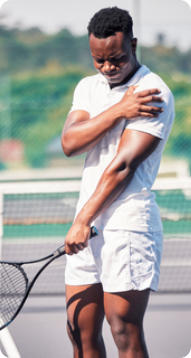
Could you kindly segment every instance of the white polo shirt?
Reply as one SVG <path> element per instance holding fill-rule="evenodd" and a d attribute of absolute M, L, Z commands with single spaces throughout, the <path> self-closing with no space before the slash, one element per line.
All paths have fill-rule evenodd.
<path fill-rule="evenodd" d="M 126 128 L 148 133 L 161 139 L 156 149 L 137 168 L 131 181 L 121 195 L 100 215 L 96 218 L 95 223 L 99 229 L 123 229 L 133 231 L 146 231 L 153 232 L 162 230 L 159 210 L 155 201 L 155 195 L 151 192 L 151 188 L 157 175 L 163 150 L 172 126 L 174 115 L 174 102 L 172 94 L 167 86 L 159 76 L 153 73 L 145 66 L 141 66 L 135 74 L 125 85 L 116 87 L 111 89 L 106 79 L 100 74 L 87 77 L 81 80 L 77 86 L 74 93 L 73 104 L 71 110 L 84 110 L 90 113 L 90 118 L 92 118 L 110 107 L 121 99 L 129 86 L 138 85 L 136 91 L 141 91 L 145 89 L 157 88 L 160 89 L 163 100 L 162 106 L 164 110 L 157 118 L 138 117 L 131 120 L 121 120 L 118 124 L 108 131 L 102 139 L 87 154 L 83 174 L 79 201 L 77 207 L 76 215 L 93 193 L 101 176 L 116 154 L 119 143 L 123 132 Z"/>

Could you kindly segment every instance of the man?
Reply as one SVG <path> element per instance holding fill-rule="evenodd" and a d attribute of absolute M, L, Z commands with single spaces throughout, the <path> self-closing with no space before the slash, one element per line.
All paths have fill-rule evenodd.
<path fill-rule="evenodd" d="M 78 84 L 74 94 L 73 105 L 66 121 L 62 137 L 62 145 L 66 156 L 87 152 L 79 201 L 74 222 L 65 240 L 65 246 L 67 254 L 66 277 L 66 292 L 68 319 L 68 332 L 74 348 L 74 357 L 95 358 L 104 358 L 106 355 L 101 332 L 104 314 L 110 325 L 112 334 L 119 353 L 119 357 L 144 358 L 148 357 L 143 331 L 143 317 L 148 302 L 150 290 L 157 290 L 162 246 L 162 231 L 159 213 L 151 188 L 156 177 L 163 149 L 171 128 L 174 115 L 172 94 L 162 80 L 145 66 L 140 65 L 136 57 L 136 40 L 133 36 L 132 27 L 132 19 L 127 11 L 115 7 L 101 10 L 93 16 L 88 27 L 90 49 L 95 68 L 99 73 L 84 79 Z M 99 233 L 97 237 L 88 241 L 92 224 L 96 226 Z"/>

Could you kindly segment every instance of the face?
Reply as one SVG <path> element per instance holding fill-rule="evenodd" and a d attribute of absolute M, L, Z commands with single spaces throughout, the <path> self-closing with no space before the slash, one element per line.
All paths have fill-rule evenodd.
<path fill-rule="evenodd" d="M 131 76 L 134 72 L 137 66 L 137 62 L 135 53 L 136 51 L 136 39 L 131 39 L 127 36 L 126 36 L 121 32 L 116 32 L 116 34 L 105 38 L 97 38 L 92 34 L 90 35 L 89 40 L 91 54 L 93 59 L 95 68 L 105 77 L 111 86 L 115 86 L 120 85 L 126 82 Z"/>

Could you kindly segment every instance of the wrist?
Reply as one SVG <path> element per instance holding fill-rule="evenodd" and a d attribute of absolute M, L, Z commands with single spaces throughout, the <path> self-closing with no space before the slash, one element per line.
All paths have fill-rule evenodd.
<path fill-rule="evenodd" d="M 77 216 L 74 221 L 75 224 L 77 224 L 85 226 L 90 226 L 92 221 L 94 220 L 92 219 L 86 215 L 84 215 L 80 212 Z"/>
<path fill-rule="evenodd" d="M 123 105 L 119 102 L 117 103 L 111 107 L 111 108 L 113 112 L 113 114 L 116 119 L 117 120 L 121 119 L 125 117 L 124 112 L 122 106 Z"/>

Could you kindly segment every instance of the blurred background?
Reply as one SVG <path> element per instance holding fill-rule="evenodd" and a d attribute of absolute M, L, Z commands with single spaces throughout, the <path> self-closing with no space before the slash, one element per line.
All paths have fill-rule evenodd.
<path fill-rule="evenodd" d="M 62 151 L 60 137 L 65 120 L 71 105 L 74 88 L 81 78 L 95 73 L 89 51 L 87 32 L 86 28 L 89 20 L 96 11 L 104 7 L 116 6 L 129 10 L 134 20 L 134 33 L 138 40 L 139 46 L 137 51 L 140 61 L 162 77 L 174 94 L 176 110 L 175 122 L 164 153 L 157 180 L 154 188 L 164 226 L 164 252 L 162 261 L 159 293 L 151 296 L 148 312 L 145 321 L 145 327 L 151 358 L 182 358 L 188 354 L 191 344 L 191 217 L 191 29 L 191 9 L 189 0 L 126 0 L 68 1 L 56 0 L 48 2 L 44 0 L 7 0 L 0 9 L 0 255 L 7 260 L 30 260 L 46 255 L 63 243 L 64 237 L 73 220 L 76 204 L 78 199 L 84 155 L 67 159 Z M 9 358 L 62 358 L 70 358 L 72 354 L 65 330 L 66 317 L 64 299 L 64 267 L 65 263 L 64 258 L 57 261 L 43 273 L 20 315 L 10 328 L 13 341 L 8 330 L 0 331 L 0 347 Z M 104 327 L 108 357 L 118 356 L 108 328 L 105 322 Z M 29 278 L 35 273 L 28 271 Z"/>

